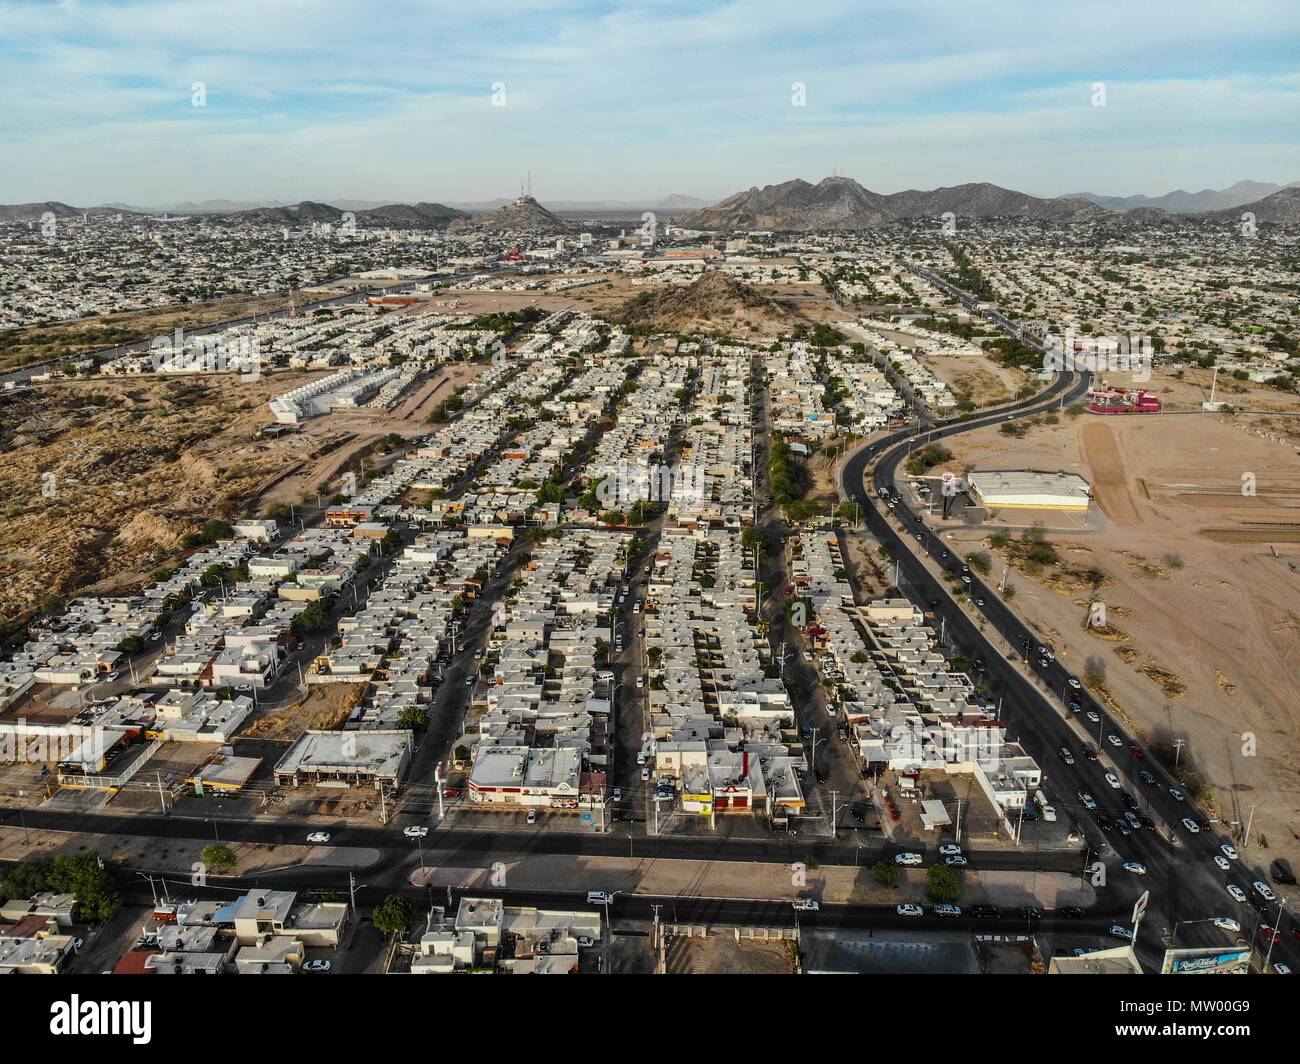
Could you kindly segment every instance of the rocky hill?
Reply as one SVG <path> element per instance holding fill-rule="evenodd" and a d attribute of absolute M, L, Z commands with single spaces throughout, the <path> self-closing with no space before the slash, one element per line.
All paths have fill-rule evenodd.
<path fill-rule="evenodd" d="M 715 270 L 708 270 L 689 285 L 671 285 L 644 292 L 626 303 L 610 316 L 612 320 L 629 327 L 667 333 L 705 332 L 739 336 L 773 336 L 788 332 L 796 325 L 809 323 L 800 313 L 778 300 L 767 297 L 753 288 Z"/>
<path fill-rule="evenodd" d="M 926 191 L 910 190 L 888 195 L 872 192 L 851 178 L 831 177 L 813 185 L 800 179 L 737 193 L 714 206 L 682 214 L 675 220 L 685 227 L 722 231 L 755 230 L 819 231 L 869 228 L 904 219 L 930 217 L 937 219 L 947 211 L 960 218 L 1016 217 L 1066 222 L 1103 216 L 1103 209 L 1082 199 L 1042 199 L 986 183 L 968 184 Z"/>
<path fill-rule="evenodd" d="M 491 232 L 545 232 L 549 233 L 567 230 L 570 226 L 531 196 L 523 196 L 489 213 L 457 219 L 453 224 L 455 228 L 467 228 Z"/>
<path fill-rule="evenodd" d="M 1240 223 L 1242 214 L 1249 212 L 1254 215 L 1256 224 L 1274 224 L 1285 227 L 1300 225 L 1300 187 L 1289 186 L 1259 200 L 1222 210 L 1197 216 L 1210 221 Z"/>

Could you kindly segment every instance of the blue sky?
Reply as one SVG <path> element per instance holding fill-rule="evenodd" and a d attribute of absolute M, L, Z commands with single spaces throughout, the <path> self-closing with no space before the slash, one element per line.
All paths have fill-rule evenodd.
<path fill-rule="evenodd" d="M 754 184 L 847 173 L 880 193 L 984 180 L 1044 196 L 1080 191 L 1126 194 L 1225 186 L 1239 179 L 1300 181 L 1300 5 L 1294 0 L 1219 2 L 863 2 L 773 0 L 603 3 L 481 0 L 441 3 L 244 0 L 65 2 L 5 1 L 0 12 L 0 203 L 55 199 L 80 205 L 116 201 L 145 205 L 206 198 L 476 200 L 513 194 L 527 170 L 539 199 L 641 198 L 683 193 L 711 199 Z M 191 106 L 194 82 L 203 82 L 207 106 Z M 806 106 L 791 105 L 795 82 L 805 85 Z M 1092 105 L 1097 81 L 1105 84 L 1105 107 Z M 504 84 L 504 106 L 493 106 L 496 84 Z"/>

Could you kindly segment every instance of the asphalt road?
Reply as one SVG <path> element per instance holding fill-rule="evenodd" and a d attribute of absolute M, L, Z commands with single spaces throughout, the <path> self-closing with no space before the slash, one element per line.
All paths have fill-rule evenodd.
<path fill-rule="evenodd" d="M 1183 817 L 1205 818 L 1189 801 L 1177 802 L 1167 790 L 1176 783 L 1150 757 L 1139 762 L 1128 750 L 1134 738 L 1085 690 L 1077 690 L 1082 709 L 1073 724 L 1062 698 L 1071 676 L 1057 660 L 1040 670 L 1036 664 L 1010 661 L 978 627 L 974 615 L 952 598 L 947 588 L 919 559 L 923 553 L 950 571 L 963 562 L 905 501 L 892 512 L 906 530 L 898 532 L 877 500 L 880 487 L 893 488 L 898 467 L 922 431 L 932 441 L 1038 413 L 1083 396 L 1088 379 L 1063 373 L 1039 396 L 970 418 L 900 431 L 865 447 L 846 463 L 842 478 L 849 498 L 861 504 L 868 529 L 901 563 L 901 582 L 923 609 L 936 599 L 947 635 L 968 658 L 982 657 L 987 666 L 986 682 L 1002 699 L 1002 720 L 1052 780 L 1058 810 L 1064 807 L 1084 829 L 1089 845 L 1101 855 L 1110 885 L 1100 890 L 1131 903 L 1146 888 L 1152 896 L 1144 921 L 1145 943 L 1153 942 L 1152 927 L 1172 929 L 1176 923 L 1228 916 L 1238 920 L 1257 948 L 1262 946 L 1254 931 L 1261 920 L 1278 927 L 1276 903 L 1261 913 L 1254 903 L 1263 904 L 1251 884 L 1266 877 L 1242 855 L 1225 874 L 1212 861 L 1227 837 L 1217 831 L 1190 833 L 1182 824 Z M 1039 646 L 1039 639 L 990 584 L 971 572 L 970 597 L 985 602 L 972 610 L 1014 647 Z M 1104 778 L 1110 771 L 1165 830 L 1140 829 L 1127 837 L 1104 831 L 1077 795 L 1081 791 L 1093 796 L 1101 812 L 1112 817 L 1123 810 L 1117 791 Z M 1178 946 L 1228 944 L 1228 936 L 1205 922 L 1179 931 Z M 1296 965 L 1295 923 L 1288 917 L 1280 928 L 1284 937 L 1273 948 L 1272 960 Z M 1119 736 L 1121 747 L 1101 742 L 1099 762 L 1082 757 L 1079 725 L 1085 725 L 1095 746 L 1099 734 Z M 1251 903 L 1236 903 L 1225 890 L 1229 882 L 1243 888 Z M 1054 693 L 1044 696 L 1024 669 L 1032 668 Z M 1146 876 L 1132 876 L 1121 868 L 1125 861 L 1145 865 Z M 877 461 L 872 477 L 877 494 L 868 493 L 863 477 L 870 462 Z M 1067 767 L 1057 754 L 1065 746 L 1075 754 L 1075 764 Z M 1137 774 L 1143 768 L 1156 775 L 1156 785 L 1143 784 Z M 1085 718 L 1090 710 L 1100 718 L 1096 725 Z"/>

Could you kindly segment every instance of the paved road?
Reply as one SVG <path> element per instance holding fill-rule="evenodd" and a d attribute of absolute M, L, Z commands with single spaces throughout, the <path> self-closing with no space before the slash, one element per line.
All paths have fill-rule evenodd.
<path fill-rule="evenodd" d="M 1222 873 L 1212 861 L 1227 838 L 1216 831 L 1191 833 L 1180 823 L 1184 817 L 1204 818 L 1188 801 L 1178 802 L 1167 791 L 1174 782 L 1150 759 L 1139 761 L 1128 752 L 1132 737 L 1086 690 L 1079 690 L 1080 714 L 1095 744 L 1099 734 L 1120 738 L 1119 748 L 1103 740 L 1099 762 L 1081 756 L 1082 738 L 1061 697 L 1072 677 L 1057 660 L 1044 669 L 1009 660 L 975 622 L 978 615 L 1013 647 L 1038 646 L 1039 638 L 989 584 L 972 571 L 971 600 L 982 599 L 985 606 L 964 608 L 951 597 L 946 586 L 920 559 L 924 554 L 947 570 L 962 564 L 946 543 L 904 504 L 894 512 L 906 531 L 899 533 L 864 483 L 865 468 L 874 460 L 873 486 L 893 489 L 897 468 L 922 428 L 893 433 L 863 449 L 845 464 L 843 482 L 850 499 L 861 504 L 869 531 L 901 561 L 902 583 L 923 608 L 937 599 L 947 634 L 968 657 L 985 659 L 990 689 L 1002 697 L 1002 719 L 1055 783 L 1058 810 L 1064 806 L 1084 827 L 1089 846 L 1103 857 L 1111 887 L 1105 888 L 1131 901 L 1146 887 L 1153 893 L 1143 927 L 1172 928 L 1176 922 L 1231 916 L 1259 943 L 1254 931 L 1261 921 L 1277 925 L 1277 904 L 1265 906 L 1250 884 L 1265 877 L 1244 859 L 1232 862 L 1229 873 Z M 1064 373 L 1039 396 L 962 421 L 940 422 L 928 431 L 933 441 L 1036 413 L 1079 398 L 1087 389 L 1087 378 Z M 1170 842 L 1161 831 L 1142 829 L 1127 837 L 1105 833 L 1078 797 L 1079 790 L 1090 794 L 1109 817 L 1124 809 L 1104 775 L 1114 773 L 1154 819 L 1169 827 Z M 1203 923 L 1180 931 L 1178 945 L 1227 944 L 1227 935 Z M 1288 917 L 1271 959 L 1296 965 L 1295 925 Z M 1149 870 L 1145 877 L 1132 877 L 1119 867 L 1124 861 L 1138 861 Z M 1237 903 L 1226 893 L 1226 883 L 1235 883 L 1247 893 L 1251 903 Z M 1055 694 L 1044 695 L 1026 673 L 1030 667 Z M 1075 764 L 1067 767 L 1057 756 L 1062 746 L 1075 753 Z M 1157 775 L 1156 785 L 1143 784 L 1137 775 L 1143 768 Z M 1085 718 L 1088 711 L 1099 716 L 1097 725 Z"/>

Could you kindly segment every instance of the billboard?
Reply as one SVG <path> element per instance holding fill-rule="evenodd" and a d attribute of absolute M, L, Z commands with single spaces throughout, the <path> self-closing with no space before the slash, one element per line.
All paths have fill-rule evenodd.
<path fill-rule="evenodd" d="M 1250 947 L 1232 948 L 1211 947 L 1203 948 L 1166 950 L 1160 974 L 1246 974 L 1250 968 L 1251 952 Z"/>

